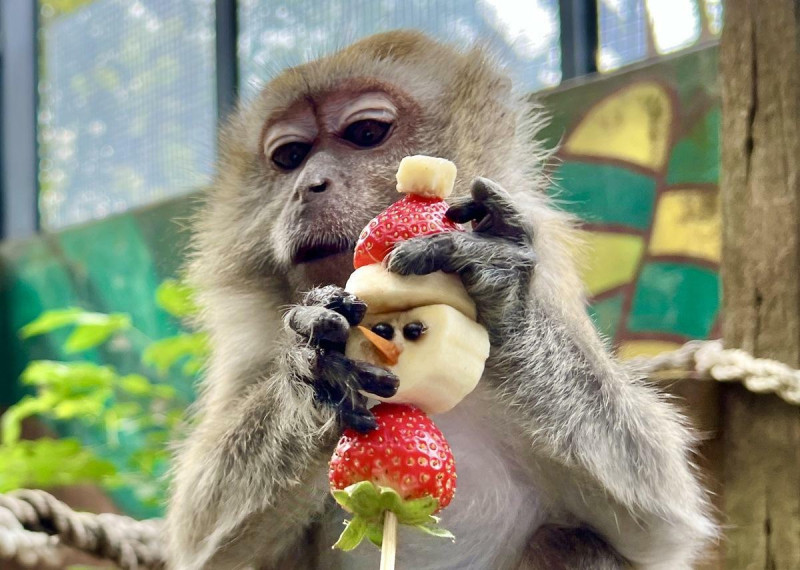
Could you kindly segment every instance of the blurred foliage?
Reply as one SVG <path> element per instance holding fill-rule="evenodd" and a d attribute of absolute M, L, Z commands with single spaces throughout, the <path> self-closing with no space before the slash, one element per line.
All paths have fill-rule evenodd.
<path fill-rule="evenodd" d="M 148 505 L 162 505 L 166 489 L 165 471 L 170 457 L 166 445 L 174 436 L 189 401 L 172 385 L 160 380 L 175 366 L 189 383 L 201 369 L 208 353 L 206 338 L 202 333 L 181 332 L 174 336 L 149 342 L 141 356 L 142 363 L 155 373 L 150 377 L 137 373 L 125 373 L 112 366 L 95 363 L 87 358 L 70 361 L 37 360 L 30 362 L 21 375 L 21 383 L 32 391 L 9 408 L 0 418 L 0 493 L 22 487 L 44 488 L 81 483 L 94 483 L 110 489 L 122 486 L 133 488 L 139 500 Z M 129 348 L 133 344 L 124 340 L 127 335 L 141 335 L 127 314 L 91 312 L 75 307 L 47 311 L 21 329 L 23 339 L 46 334 L 61 329 L 71 329 L 63 345 L 66 353 L 82 353 L 115 343 Z M 75 422 L 98 430 L 105 436 L 100 444 L 91 445 L 76 437 L 21 439 L 23 420 L 35 416 L 60 430 Z M 162 283 L 156 292 L 156 304 L 177 319 L 190 318 L 197 310 L 189 288 L 173 279 Z M 121 455 L 124 460 L 121 465 L 107 458 Z"/>

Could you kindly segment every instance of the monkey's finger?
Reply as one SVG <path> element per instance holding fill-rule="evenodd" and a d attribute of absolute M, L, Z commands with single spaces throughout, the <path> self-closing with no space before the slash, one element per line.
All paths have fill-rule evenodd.
<path fill-rule="evenodd" d="M 379 426 L 373 415 L 368 409 L 359 407 L 351 407 L 344 402 L 339 407 L 339 416 L 344 424 L 361 433 L 366 433 L 375 429 Z"/>
<path fill-rule="evenodd" d="M 389 257 L 387 266 L 389 271 L 403 275 L 423 275 L 437 271 L 456 272 L 458 268 L 453 266 L 453 254 L 455 250 L 453 236 L 461 234 L 445 233 L 424 237 L 414 238 L 398 243 L 393 250 Z"/>
<path fill-rule="evenodd" d="M 367 307 L 365 303 L 352 294 L 337 286 L 329 285 L 328 286 L 318 287 L 307 292 L 302 300 L 302 304 L 306 306 L 321 306 L 334 311 L 345 317 L 351 326 L 357 325 L 363 318 L 367 311 Z"/>
<path fill-rule="evenodd" d="M 471 198 L 456 200 L 446 213 L 447 217 L 458 223 L 473 222 L 473 231 L 507 239 L 520 243 L 531 241 L 531 232 L 520 211 L 514 204 L 509 194 L 500 185 L 486 178 L 479 177 L 474 180 L 471 190 Z"/>
<path fill-rule="evenodd" d="M 286 326 L 315 345 L 336 348 L 344 347 L 349 333 L 349 324 L 345 316 L 323 307 L 297 305 L 290 310 L 285 319 Z"/>
<path fill-rule="evenodd" d="M 341 314 L 346 319 L 350 326 L 356 326 L 361 322 L 366 314 L 368 308 L 366 303 L 350 293 L 334 298 L 324 306 L 329 309 Z"/>
<path fill-rule="evenodd" d="M 354 361 L 356 379 L 360 388 L 367 392 L 383 398 L 388 398 L 395 395 L 399 386 L 399 379 L 390 371 L 366 362 Z"/>

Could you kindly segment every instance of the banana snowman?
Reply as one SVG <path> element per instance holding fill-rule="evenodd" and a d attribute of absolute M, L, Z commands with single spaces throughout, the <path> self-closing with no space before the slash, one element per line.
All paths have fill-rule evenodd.
<path fill-rule="evenodd" d="M 456 165 L 444 159 L 425 156 L 412 156 L 402 159 L 397 173 L 397 190 L 406 195 L 371 221 L 360 235 L 354 254 L 355 270 L 344 288 L 368 303 L 368 312 L 360 326 L 353 330 L 347 342 L 346 355 L 352 359 L 363 360 L 388 368 L 399 378 L 397 395 L 382 401 L 413 404 L 430 414 L 442 413 L 451 409 L 476 387 L 489 354 L 489 341 L 487 331 L 476 322 L 476 308 L 458 276 L 440 271 L 425 275 L 401 276 L 388 271 L 382 263 L 396 243 L 411 238 L 445 232 L 465 230 L 444 216 L 448 206 L 444 200 L 452 191 L 456 173 Z"/>

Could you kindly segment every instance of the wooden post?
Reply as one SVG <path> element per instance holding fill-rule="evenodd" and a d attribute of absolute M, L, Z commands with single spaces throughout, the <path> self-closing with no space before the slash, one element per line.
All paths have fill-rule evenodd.
<path fill-rule="evenodd" d="M 720 52 L 723 115 L 721 184 L 723 217 L 723 260 L 724 338 L 727 346 L 743 348 L 758 356 L 774 358 L 796 367 L 800 364 L 800 0 L 728 0 Z M 787 570 L 800 568 L 800 408 L 786 404 L 776 397 L 750 393 L 740 386 L 724 386 L 722 400 L 723 469 L 726 570 Z"/>

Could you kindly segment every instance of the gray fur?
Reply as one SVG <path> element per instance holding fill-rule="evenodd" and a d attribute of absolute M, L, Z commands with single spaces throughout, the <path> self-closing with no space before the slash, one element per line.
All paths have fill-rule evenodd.
<path fill-rule="evenodd" d="M 460 538 L 456 545 L 403 532 L 399 567 L 423 569 L 542 569 L 553 559 L 568 570 L 633 568 L 663 570 L 690 569 L 716 531 L 689 458 L 693 439 L 681 416 L 653 389 L 612 359 L 585 313 L 583 293 L 572 256 L 578 238 L 570 220 L 545 197 L 544 153 L 533 138 L 541 117 L 510 91 L 508 81 L 482 49 L 461 53 L 412 32 L 394 32 L 368 38 L 335 55 L 287 71 L 265 87 L 262 95 L 235 115 L 224 131 L 219 173 L 198 216 L 190 274 L 204 309 L 200 324 L 210 333 L 213 352 L 192 430 L 178 451 L 167 519 L 170 563 L 172 570 L 265 568 L 356 569 L 377 567 L 377 553 L 365 546 L 348 555 L 329 550 L 343 518 L 327 496 L 326 464 L 343 423 L 369 422 L 358 388 L 392 390 L 391 378 L 346 360 L 339 349 L 346 330 L 359 320 L 357 307 L 330 284 L 341 286 L 350 270 L 351 250 L 307 263 L 292 263 L 294 251 L 320 243 L 351 246 L 365 222 L 394 200 L 393 172 L 402 156 L 421 153 L 449 157 L 460 167 L 452 216 L 462 221 L 476 218 L 476 232 L 409 241 L 395 251 L 389 267 L 400 272 L 426 272 L 438 268 L 459 273 L 476 302 L 480 319 L 490 332 L 493 347 L 481 384 L 454 410 L 435 419 L 453 447 L 459 467 L 459 491 L 442 522 Z M 286 173 L 271 168 L 259 138 L 265 123 L 307 100 L 326 113 L 326 97 L 365 81 L 370 89 L 388 92 L 399 112 L 394 135 L 377 149 L 353 152 L 323 132 L 302 168 Z M 328 180 L 325 192 L 305 192 L 305 180 Z"/>

